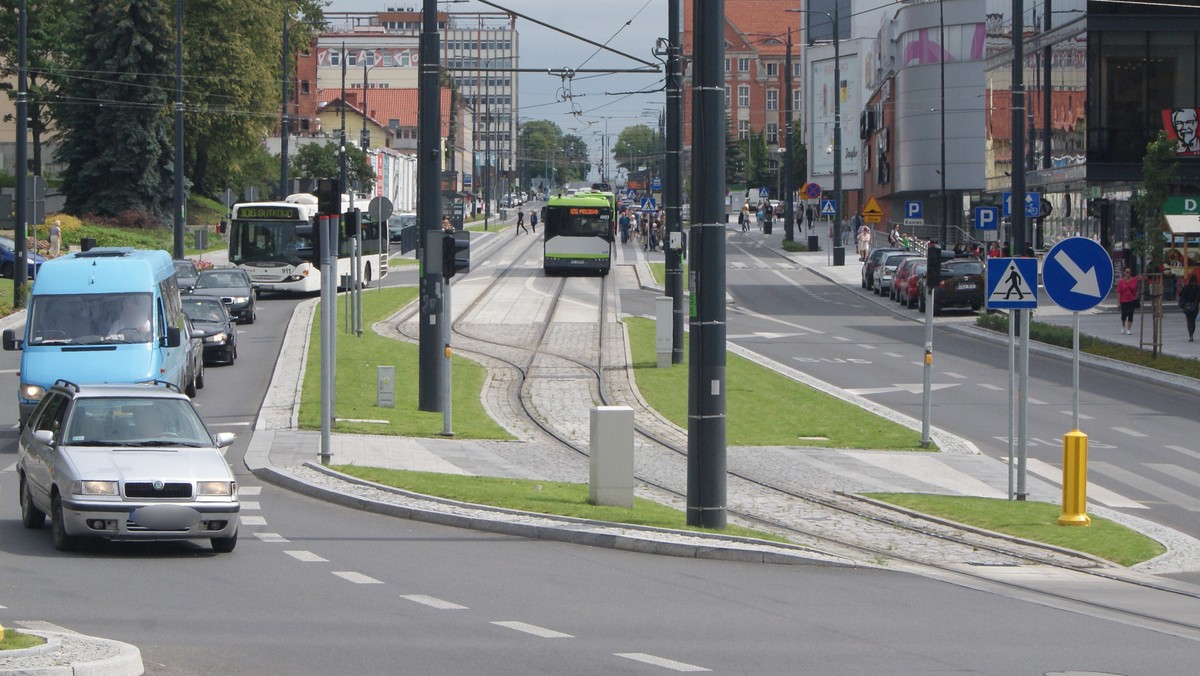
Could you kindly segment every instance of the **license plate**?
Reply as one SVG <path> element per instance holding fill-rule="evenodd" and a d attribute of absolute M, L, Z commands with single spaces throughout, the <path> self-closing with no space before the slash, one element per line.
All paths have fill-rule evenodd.
<path fill-rule="evenodd" d="M 972 290 L 976 289 L 976 283 L 964 283 L 960 284 L 956 287 L 960 290 Z"/>

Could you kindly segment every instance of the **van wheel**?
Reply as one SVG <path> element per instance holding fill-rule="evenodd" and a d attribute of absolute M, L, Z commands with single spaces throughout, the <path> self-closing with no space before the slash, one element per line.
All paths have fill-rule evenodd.
<path fill-rule="evenodd" d="M 22 520 L 22 524 L 25 528 L 32 529 L 39 529 L 43 527 L 45 522 L 45 514 L 33 504 L 25 476 L 22 474 L 20 478 L 19 490 L 20 492 L 19 496 Z"/>
<path fill-rule="evenodd" d="M 0 265 L 0 277 L 8 278 L 12 278 L 14 275 L 14 268 L 12 263 L 6 262 Z"/>

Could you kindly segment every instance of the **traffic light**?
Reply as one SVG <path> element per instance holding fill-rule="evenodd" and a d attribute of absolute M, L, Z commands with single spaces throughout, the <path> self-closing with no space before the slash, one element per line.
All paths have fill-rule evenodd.
<path fill-rule="evenodd" d="M 331 215 L 339 214 L 341 210 L 341 199 L 338 193 L 338 180 L 329 178 L 318 179 L 316 192 L 318 201 L 318 210 L 320 214 Z"/>
<path fill-rule="evenodd" d="M 469 233 L 463 232 L 454 234 L 447 234 L 443 236 L 442 249 L 442 272 L 444 279 L 450 279 L 459 271 L 465 272 L 470 270 L 470 244 Z"/>
<path fill-rule="evenodd" d="M 351 210 L 342 214 L 342 221 L 344 225 L 344 230 L 347 237 L 356 237 L 360 229 L 362 217 L 362 212 L 358 209 Z"/>
<path fill-rule="evenodd" d="M 935 243 L 931 242 L 927 249 L 926 287 L 931 289 L 937 285 L 940 279 L 942 257 L 941 252 L 941 248 Z"/>

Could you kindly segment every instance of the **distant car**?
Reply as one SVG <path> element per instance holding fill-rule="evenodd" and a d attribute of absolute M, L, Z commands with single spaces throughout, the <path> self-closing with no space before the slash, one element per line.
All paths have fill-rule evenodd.
<path fill-rule="evenodd" d="M 985 294 L 985 267 L 983 263 L 974 259 L 966 260 L 951 260 L 943 262 L 938 285 L 934 295 L 933 313 L 936 317 L 945 307 L 968 307 L 974 311 L 979 311 L 984 304 Z M 926 285 L 922 280 L 919 290 L 918 308 L 922 312 L 926 311 Z"/>
<path fill-rule="evenodd" d="M 388 220 L 389 242 L 401 242 L 402 230 L 406 227 L 415 227 L 417 224 L 417 215 L 414 213 L 401 213 L 397 214 L 393 214 Z"/>
<path fill-rule="evenodd" d="M 218 298 L 223 302 L 231 315 L 237 318 L 238 323 L 253 324 L 256 319 L 256 303 L 255 294 L 248 276 L 243 270 L 235 268 L 217 268 L 201 271 L 191 294 L 199 296 L 210 296 Z"/>
<path fill-rule="evenodd" d="M 893 251 L 883 255 L 877 268 L 872 273 L 872 290 L 877 295 L 883 295 L 890 292 L 892 278 L 897 268 L 905 259 L 915 257 L 919 254 L 905 251 Z"/>
<path fill-rule="evenodd" d="M 237 357 L 236 334 L 232 319 L 223 303 L 216 297 L 190 295 L 182 298 L 183 310 L 202 341 L 203 347 L 202 352 L 205 363 L 220 363 L 233 364 Z"/>
<path fill-rule="evenodd" d="M 891 252 L 902 251 L 902 249 L 891 247 L 883 247 L 870 250 L 864 263 L 861 270 L 861 285 L 863 289 L 873 289 L 873 276 L 875 269 L 880 265 L 884 255 Z"/>
<path fill-rule="evenodd" d="M 9 237 L 0 237 L 0 277 L 13 278 L 15 263 L 15 242 Z M 30 278 L 36 276 L 36 272 L 47 259 L 43 256 L 26 250 L 27 274 Z"/>
<path fill-rule="evenodd" d="M 234 475 L 220 450 L 235 441 L 233 433 L 210 434 L 189 398 L 167 384 L 79 385 L 59 379 L 34 410 L 19 437 L 17 469 L 21 518 L 25 528 L 39 529 L 50 516 L 52 537 L 56 550 L 74 550 L 86 537 L 113 540 L 158 540 L 207 539 L 217 552 L 230 552 L 236 546 L 240 507 Z"/>
<path fill-rule="evenodd" d="M 909 308 L 917 307 L 920 282 L 926 271 L 926 261 L 922 257 L 906 261 L 905 266 L 909 271 L 903 282 L 893 277 L 893 285 L 898 285 L 897 292 L 899 302 Z"/>
<path fill-rule="evenodd" d="M 199 272 L 194 262 L 190 259 L 172 260 L 174 266 L 177 283 L 181 291 L 190 291 L 194 285 Z"/>

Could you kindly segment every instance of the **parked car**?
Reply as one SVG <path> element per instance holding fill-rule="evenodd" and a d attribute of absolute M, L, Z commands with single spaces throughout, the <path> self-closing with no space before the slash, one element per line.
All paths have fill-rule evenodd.
<path fill-rule="evenodd" d="M 976 259 L 943 261 L 940 278 L 934 296 L 933 312 L 936 317 L 946 307 L 968 307 L 974 311 L 979 311 L 984 304 L 986 288 L 984 276 L 985 272 L 985 265 Z M 918 309 L 922 312 L 926 311 L 926 286 L 923 280 L 919 289 Z"/>
<path fill-rule="evenodd" d="M 190 400 L 170 384 L 82 385 L 59 379 L 35 408 L 19 438 L 17 469 L 22 523 L 26 528 L 38 529 L 49 515 L 55 549 L 72 550 L 88 537 L 115 540 L 160 540 L 207 539 L 217 552 L 231 552 L 236 545 L 240 507 L 234 475 L 220 450 L 233 443 L 234 433 L 210 434 Z"/>
<path fill-rule="evenodd" d="M 189 292 L 194 285 L 199 272 L 194 262 L 190 259 L 172 260 L 178 286 L 181 292 Z"/>
<path fill-rule="evenodd" d="M 402 237 L 402 230 L 406 227 L 415 227 L 417 224 L 417 215 L 414 213 L 398 213 L 389 217 L 388 222 L 389 242 L 400 242 Z"/>
<path fill-rule="evenodd" d="M 235 268 L 218 268 L 201 271 L 193 288 L 192 294 L 219 298 L 226 306 L 230 314 L 236 318 L 239 323 L 253 324 L 256 319 L 256 298 L 249 278 L 243 270 Z"/>
<path fill-rule="evenodd" d="M 863 289 L 869 289 L 873 288 L 873 274 L 875 270 L 880 264 L 884 255 L 891 252 L 901 251 L 901 249 L 890 247 L 879 247 L 869 251 L 861 270 L 861 285 Z"/>
<path fill-rule="evenodd" d="M 907 283 L 908 278 L 920 257 L 914 256 L 901 261 L 894 272 L 891 284 L 889 286 L 889 298 L 899 302 L 899 296 L 900 286 Z"/>
<path fill-rule="evenodd" d="M 926 272 L 927 264 L 925 259 L 919 257 L 905 263 L 910 272 L 902 282 L 893 277 L 893 285 L 899 285 L 897 290 L 899 302 L 909 309 L 917 306 L 920 283 Z"/>
<path fill-rule="evenodd" d="M 896 251 L 885 254 L 881 259 L 881 263 L 874 271 L 872 275 L 872 290 L 877 295 L 890 294 L 892 278 L 898 266 L 906 259 L 917 257 L 916 253 L 905 251 Z"/>
<path fill-rule="evenodd" d="M 15 242 L 9 237 L 0 237 L 0 277 L 9 278 L 14 277 L 15 255 Z M 42 263 L 47 260 L 44 256 L 26 250 L 27 274 L 31 278 L 35 276 Z"/>
<path fill-rule="evenodd" d="M 203 344 L 202 353 L 204 362 L 233 364 L 237 357 L 236 334 L 232 319 L 223 303 L 214 297 L 192 295 L 183 297 L 182 302 L 184 311 Z"/>

